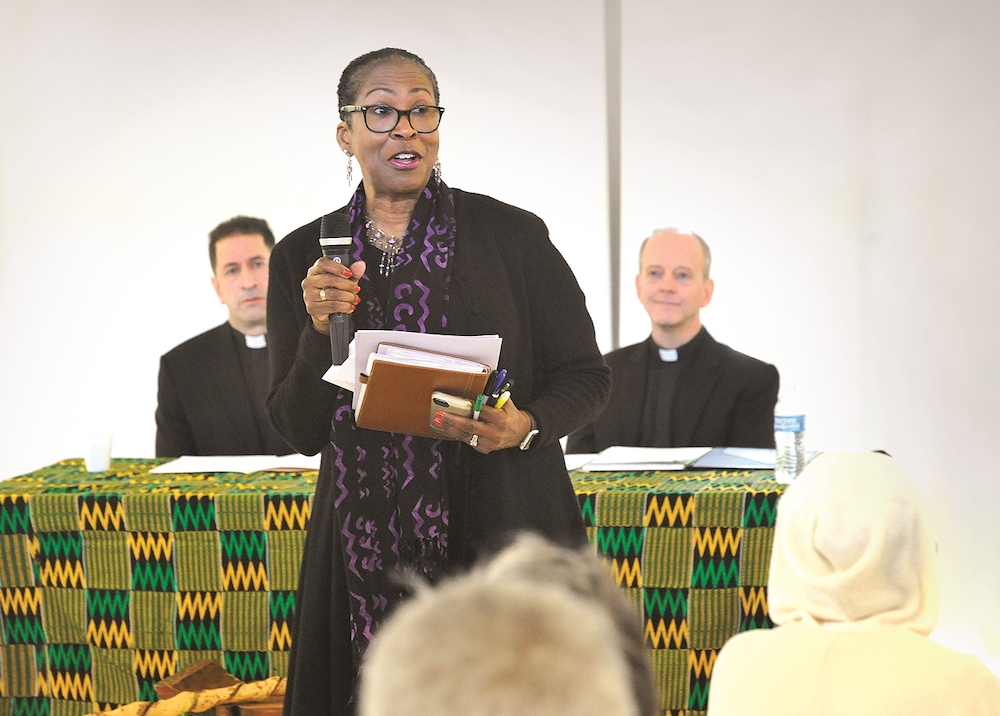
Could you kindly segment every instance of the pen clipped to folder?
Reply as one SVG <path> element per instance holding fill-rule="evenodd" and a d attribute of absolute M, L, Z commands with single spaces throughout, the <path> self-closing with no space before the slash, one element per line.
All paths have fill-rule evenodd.
<path fill-rule="evenodd" d="M 510 399 L 510 390 L 513 385 L 513 380 L 506 377 L 507 373 L 506 369 L 492 372 L 488 379 L 483 393 L 478 395 L 473 406 L 472 419 L 479 420 L 483 405 L 497 409 L 502 409 L 504 404 Z"/>
<path fill-rule="evenodd" d="M 514 384 L 513 380 L 505 380 L 502 384 L 495 388 L 487 398 L 484 404 L 498 409 L 502 408 L 502 405 L 510 398 L 510 391 Z"/>

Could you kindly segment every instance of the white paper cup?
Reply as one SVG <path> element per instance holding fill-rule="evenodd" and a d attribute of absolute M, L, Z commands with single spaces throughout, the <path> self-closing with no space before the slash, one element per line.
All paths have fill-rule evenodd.
<path fill-rule="evenodd" d="M 88 451 L 85 458 L 86 468 L 88 472 L 104 472 L 109 470 L 110 464 L 113 433 L 109 432 L 90 436 L 88 447 Z"/>

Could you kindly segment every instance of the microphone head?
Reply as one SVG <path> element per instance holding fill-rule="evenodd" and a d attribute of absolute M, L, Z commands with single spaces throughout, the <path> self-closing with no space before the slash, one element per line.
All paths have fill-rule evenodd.
<path fill-rule="evenodd" d="M 345 214 L 335 212 L 322 217 L 321 222 L 319 243 L 320 243 L 323 255 L 345 264 L 349 262 L 349 253 L 353 240 L 349 222 Z"/>
<path fill-rule="evenodd" d="M 320 236 L 321 243 L 328 238 L 336 238 L 351 237 L 351 228 L 346 214 L 334 212 L 323 216 L 321 221 Z"/>

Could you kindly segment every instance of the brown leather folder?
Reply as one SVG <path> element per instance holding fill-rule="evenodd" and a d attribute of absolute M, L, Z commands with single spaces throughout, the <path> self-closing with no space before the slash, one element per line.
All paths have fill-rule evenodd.
<path fill-rule="evenodd" d="M 356 426 L 368 429 L 438 438 L 442 436 L 432 430 L 429 423 L 431 395 L 436 390 L 473 400 L 483 391 L 491 371 L 489 365 L 481 364 L 483 372 L 470 372 L 377 360 L 372 365 L 369 376 L 361 375 L 361 383 L 365 386 L 355 416 Z"/>

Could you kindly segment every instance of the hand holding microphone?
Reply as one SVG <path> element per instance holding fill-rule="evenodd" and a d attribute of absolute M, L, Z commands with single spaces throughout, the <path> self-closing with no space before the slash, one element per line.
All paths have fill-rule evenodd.
<path fill-rule="evenodd" d="M 359 301 L 357 282 L 364 270 L 364 262 L 349 263 L 353 240 L 349 223 L 345 215 L 334 213 L 322 217 L 319 241 L 324 258 L 314 264 L 303 283 L 304 299 L 318 329 L 328 318 L 333 365 L 341 365 L 349 355 L 350 330 L 349 315 Z M 341 265 L 343 269 L 338 266 L 331 270 L 331 260 Z M 352 268 L 357 269 L 357 275 L 352 274 Z M 331 312 L 330 304 L 337 304 Z M 318 300 L 312 300 L 314 294 Z"/>

